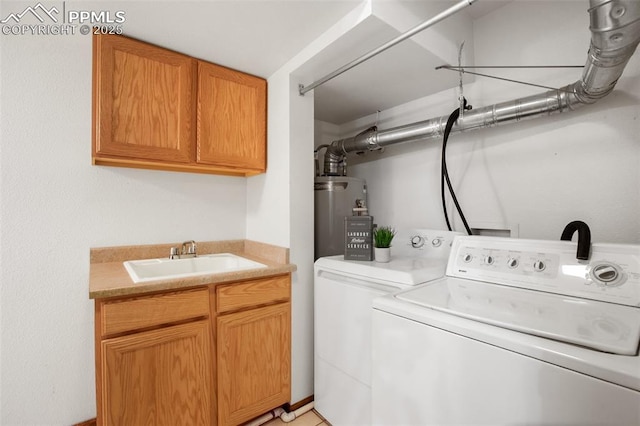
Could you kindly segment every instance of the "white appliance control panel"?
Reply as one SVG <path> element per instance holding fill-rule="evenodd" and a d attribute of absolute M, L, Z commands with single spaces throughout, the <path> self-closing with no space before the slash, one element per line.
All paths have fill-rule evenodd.
<path fill-rule="evenodd" d="M 576 255 L 577 243 L 566 241 L 553 241 L 474 236 L 458 236 L 453 243 L 447 269 L 447 275 L 449 276 L 584 298 L 640 307 L 640 245 L 604 244 L 591 244 L 590 260 L 577 260 Z"/>
<path fill-rule="evenodd" d="M 414 257 L 425 257 L 447 259 L 451 249 L 454 237 L 464 235 L 459 232 L 414 228 L 416 229 L 407 229 L 398 231 L 392 243 L 392 255 Z"/>

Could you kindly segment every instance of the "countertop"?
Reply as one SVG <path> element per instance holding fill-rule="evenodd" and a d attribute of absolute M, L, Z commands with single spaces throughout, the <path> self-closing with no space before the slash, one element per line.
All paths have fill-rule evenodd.
<path fill-rule="evenodd" d="M 123 265 L 123 261 L 168 257 L 170 248 L 179 246 L 183 243 L 95 248 L 90 248 L 90 264 L 89 295 L 90 299 L 106 298 L 149 293 L 159 291 L 188 288 L 213 284 L 227 283 L 231 282 L 290 273 L 296 270 L 296 265 L 289 263 L 289 249 L 249 240 L 230 240 L 224 241 L 197 242 L 198 254 L 231 253 L 268 265 L 264 268 L 213 274 L 138 283 L 134 283 Z"/>

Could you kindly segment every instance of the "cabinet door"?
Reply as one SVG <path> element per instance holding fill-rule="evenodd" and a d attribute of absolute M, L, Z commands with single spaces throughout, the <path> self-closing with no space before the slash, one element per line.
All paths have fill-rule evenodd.
<path fill-rule="evenodd" d="M 94 36 L 94 158 L 102 156 L 118 156 L 132 159 L 165 161 L 185 163 L 193 161 L 194 132 L 195 80 L 196 64 L 193 58 L 139 41 L 116 35 Z"/>
<path fill-rule="evenodd" d="M 290 401 L 290 302 L 221 316 L 217 318 L 218 399 L 218 422 L 220 426 L 237 425 L 285 403 Z"/>
<path fill-rule="evenodd" d="M 197 163 L 224 166 L 262 171 L 266 170 L 266 80 L 205 62 L 198 62 L 197 143 Z"/>
<path fill-rule="evenodd" d="M 205 320 L 106 340 L 102 342 L 101 354 L 102 410 L 100 417 L 102 425 L 208 425 L 212 425 L 211 398 L 212 375 L 210 370 L 212 353 L 209 322 Z"/>

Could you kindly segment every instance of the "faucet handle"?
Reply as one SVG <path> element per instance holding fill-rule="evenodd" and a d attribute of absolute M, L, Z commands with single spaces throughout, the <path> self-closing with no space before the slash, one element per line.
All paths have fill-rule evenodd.
<path fill-rule="evenodd" d="M 178 247 L 171 247 L 170 250 L 170 254 L 169 258 L 172 259 L 176 258 L 174 257 L 179 257 L 179 252 Z"/>

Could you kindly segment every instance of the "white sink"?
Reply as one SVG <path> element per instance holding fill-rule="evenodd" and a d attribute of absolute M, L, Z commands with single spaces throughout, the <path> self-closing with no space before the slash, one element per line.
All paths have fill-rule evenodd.
<path fill-rule="evenodd" d="M 146 282 L 156 280 L 170 279 L 230 272 L 268 267 L 266 265 L 229 253 L 219 253 L 221 254 L 201 255 L 195 258 L 173 259 L 166 258 L 125 261 L 124 264 L 125 268 L 135 283 Z"/>

